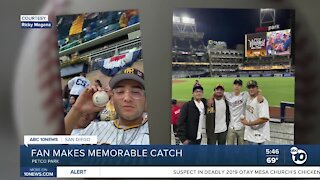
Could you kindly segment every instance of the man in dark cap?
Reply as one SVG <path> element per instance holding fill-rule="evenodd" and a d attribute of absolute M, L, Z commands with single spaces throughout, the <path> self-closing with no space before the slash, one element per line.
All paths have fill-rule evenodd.
<path fill-rule="evenodd" d="M 205 111 L 207 107 L 206 105 L 207 105 L 206 99 L 203 98 L 203 87 L 201 86 L 194 86 L 192 92 L 193 96 L 192 100 L 189 101 L 184 104 L 181 109 L 180 114 L 178 121 L 178 124 L 177 135 L 183 144 L 199 144 L 201 143 L 202 135 L 202 130 L 205 126 Z"/>
<path fill-rule="evenodd" d="M 255 145 L 259 145 L 264 144 L 267 140 L 270 141 L 270 130 L 269 121 L 270 117 L 269 116 L 269 108 L 268 101 L 264 98 L 263 97 L 263 101 L 259 103 L 257 97 L 259 92 L 258 91 L 258 84 L 255 80 L 252 80 L 248 81 L 247 86 L 248 92 L 250 97 L 248 99 L 246 103 L 246 106 L 245 117 L 241 119 L 241 122 L 245 125 L 244 138 L 248 143 L 249 144 Z"/>
<path fill-rule="evenodd" d="M 113 93 L 113 103 L 119 118 L 113 121 L 93 121 L 84 129 L 73 135 L 97 135 L 98 144 L 133 145 L 142 145 L 149 144 L 149 132 L 147 119 L 142 117 L 146 107 L 146 100 L 144 84 L 144 73 L 134 68 L 126 68 L 118 73 L 110 80 L 109 85 Z M 92 97 L 95 92 L 103 90 L 99 87 L 92 85 L 84 90 L 70 111 L 65 118 L 65 123 L 66 133 L 70 134 L 80 118 L 81 114 L 90 114 L 99 112 L 105 107 L 98 107 L 93 104 Z"/>
<path fill-rule="evenodd" d="M 240 117 L 244 115 L 245 109 L 245 104 L 248 98 L 248 93 L 246 92 L 241 92 L 242 87 L 243 83 L 241 79 L 235 79 L 233 85 L 233 92 L 227 92 L 225 93 L 225 97 L 229 104 L 230 110 L 230 123 L 228 128 L 227 139 L 227 143 L 228 145 L 232 145 L 236 144 L 241 145 L 245 143 L 244 140 L 244 126 L 240 121 Z"/>
<path fill-rule="evenodd" d="M 221 145 L 225 145 L 226 143 L 226 139 L 228 126 L 230 121 L 230 117 L 229 106 L 225 98 L 223 98 L 224 94 L 224 86 L 221 84 L 217 84 L 214 89 L 214 97 L 213 102 L 211 106 L 208 106 L 206 114 L 206 124 L 207 140 L 208 140 L 207 144 L 216 145 L 216 144 Z"/>

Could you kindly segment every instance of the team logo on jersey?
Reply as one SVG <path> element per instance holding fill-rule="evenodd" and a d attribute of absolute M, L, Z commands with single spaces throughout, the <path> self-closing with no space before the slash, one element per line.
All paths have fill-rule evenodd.
<path fill-rule="evenodd" d="M 236 106 L 241 105 L 243 102 L 243 100 L 238 100 L 236 101 L 232 103 L 231 102 L 231 106 L 235 107 Z"/>
<path fill-rule="evenodd" d="M 215 112 L 214 107 L 208 107 L 207 109 L 207 113 L 214 113 Z"/>
<path fill-rule="evenodd" d="M 250 112 L 252 115 L 254 111 L 254 107 L 253 107 L 249 105 L 247 105 L 246 108 L 246 110 Z"/>

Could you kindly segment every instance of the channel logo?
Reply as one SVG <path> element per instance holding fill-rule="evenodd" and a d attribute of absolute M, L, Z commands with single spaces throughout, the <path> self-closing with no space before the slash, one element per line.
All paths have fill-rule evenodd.
<path fill-rule="evenodd" d="M 307 159 L 307 157 L 308 157 L 306 152 L 302 149 L 298 149 L 297 147 L 292 147 L 290 150 L 291 156 L 294 163 L 300 165 L 305 163 Z"/>
<path fill-rule="evenodd" d="M 21 28 L 52 28 L 52 24 L 49 20 L 48 15 L 20 15 Z"/>

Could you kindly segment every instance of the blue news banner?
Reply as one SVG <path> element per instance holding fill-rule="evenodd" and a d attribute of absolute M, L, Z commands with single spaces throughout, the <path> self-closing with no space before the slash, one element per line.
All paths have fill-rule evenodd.
<path fill-rule="evenodd" d="M 139 166 L 291 166 L 295 165 L 316 166 L 320 166 L 320 145 L 274 145 L 256 146 L 252 145 L 232 146 L 203 146 L 191 145 L 187 146 L 161 145 L 139 146 L 89 145 L 30 145 L 28 146 L 20 145 L 20 175 L 23 177 L 56 177 L 56 166 L 126 166 L 130 165 Z"/>

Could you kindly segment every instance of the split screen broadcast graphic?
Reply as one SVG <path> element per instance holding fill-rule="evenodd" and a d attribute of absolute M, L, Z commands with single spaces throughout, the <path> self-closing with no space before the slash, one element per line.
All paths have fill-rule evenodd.
<path fill-rule="evenodd" d="M 20 145 L 21 163 L 20 175 L 24 177 L 193 177 L 314 177 L 320 176 L 318 147 L 294 145 L 295 84 L 294 10 L 282 9 L 204 9 L 187 8 L 173 10 L 172 27 L 171 58 L 172 69 L 167 70 L 172 73 L 172 83 L 171 108 L 171 119 L 163 119 L 171 129 L 169 144 L 165 145 L 154 145 L 150 139 L 149 122 L 147 98 L 148 90 L 145 85 L 144 63 L 142 42 L 143 36 L 141 29 L 140 13 L 138 9 L 87 13 L 57 16 L 53 26 L 48 28 L 57 28 L 58 57 L 60 68 L 60 77 L 64 118 L 64 135 L 25 135 L 24 140 L 25 145 Z M 22 22 L 21 27 L 30 28 L 33 22 Z M 130 174 L 119 173 L 124 169 Z M 294 165 L 312 165 L 298 167 Z M 139 174 L 142 170 L 147 173 Z M 49 23 L 44 19 L 42 23 Z"/>

